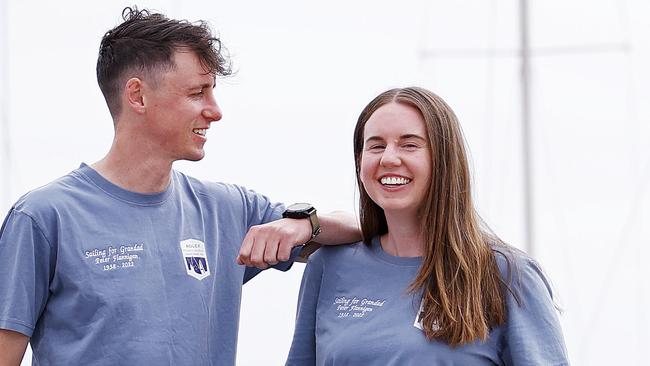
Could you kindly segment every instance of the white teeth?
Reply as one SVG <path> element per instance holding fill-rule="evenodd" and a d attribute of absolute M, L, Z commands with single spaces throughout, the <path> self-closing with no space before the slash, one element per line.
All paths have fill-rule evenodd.
<path fill-rule="evenodd" d="M 388 185 L 401 185 L 408 184 L 411 180 L 411 179 L 403 177 L 389 176 L 391 177 L 382 177 L 380 180 L 381 184 Z"/>
<path fill-rule="evenodd" d="M 203 136 L 207 135 L 206 134 L 207 129 L 193 129 L 192 131 L 196 134 Z"/>

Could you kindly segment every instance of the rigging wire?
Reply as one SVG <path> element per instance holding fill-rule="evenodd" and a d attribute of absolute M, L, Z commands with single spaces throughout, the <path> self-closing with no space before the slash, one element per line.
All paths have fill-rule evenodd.
<path fill-rule="evenodd" d="M 613 53 L 627 53 L 631 51 L 631 45 L 627 42 L 608 42 L 604 43 L 590 43 L 561 46 L 556 46 L 536 47 L 528 50 L 531 57 L 545 57 L 564 56 L 574 54 L 581 55 L 590 54 Z M 515 58 L 520 57 L 521 50 L 512 48 L 439 48 L 435 49 L 420 49 L 420 58 L 463 58 L 465 59 L 490 57 L 495 58 Z"/>
<path fill-rule="evenodd" d="M 531 90 L 530 75 L 531 68 L 530 57 L 528 7 L 528 0 L 520 0 L 520 44 L 521 100 L 522 142 L 521 146 L 522 150 L 524 210 L 525 246 L 526 251 L 531 257 L 535 257 L 535 210 L 533 178 L 534 171 L 534 158 L 533 154 L 534 150 L 531 119 L 531 100 L 530 95 Z"/>

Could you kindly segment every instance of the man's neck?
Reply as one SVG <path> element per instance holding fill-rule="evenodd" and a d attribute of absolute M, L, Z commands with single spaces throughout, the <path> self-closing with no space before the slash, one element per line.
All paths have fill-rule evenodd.
<path fill-rule="evenodd" d="M 164 191 L 168 186 L 170 181 L 172 165 L 172 161 L 158 158 L 153 154 L 148 151 L 143 151 L 139 145 L 131 143 L 123 146 L 115 140 L 107 156 L 91 165 L 99 174 L 112 183 L 126 190 L 139 193 L 155 193 Z"/>

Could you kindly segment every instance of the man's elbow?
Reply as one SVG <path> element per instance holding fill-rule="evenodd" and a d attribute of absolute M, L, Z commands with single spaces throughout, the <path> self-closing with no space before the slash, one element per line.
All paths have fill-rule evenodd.
<path fill-rule="evenodd" d="M 19 366 L 25 353 L 30 338 L 21 333 L 9 330 L 0 329 L 0 351 L 0 366 Z"/>

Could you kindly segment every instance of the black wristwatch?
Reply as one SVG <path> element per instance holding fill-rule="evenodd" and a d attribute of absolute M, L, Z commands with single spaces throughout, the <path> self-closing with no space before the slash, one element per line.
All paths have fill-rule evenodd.
<path fill-rule="evenodd" d="M 289 206 L 285 210 L 282 215 L 283 218 L 288 218 L 299 219 L 308 218 L 310 221 L 312 229 L 312 236 L 307 242 L 311 241 L 321 232 L 321 228 L 319 222 L 316 209 L 312 205 L 308 203 L 296 203 Z"/>

